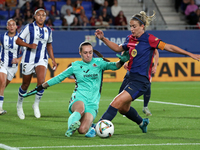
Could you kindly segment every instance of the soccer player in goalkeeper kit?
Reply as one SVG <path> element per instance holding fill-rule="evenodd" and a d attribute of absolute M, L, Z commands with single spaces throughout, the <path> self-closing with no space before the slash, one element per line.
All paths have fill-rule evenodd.
<path fill-rule="evenodd" d="M 61 82 L 66 78 L 74 75 L 76 82 L 76 87 L 73 92 L 70 101 L 68 109 L 71 115 L 68 119 L 68 129 L 65 134 L 65 136 L 69 137 L 78 129 L 79 134 L 85 134 L 86 137 L 91 137 L 87 133 L 96 117 L 98 110 L 101 93 L 102 82 L 103 76 L 103 70 L 116 70 L 120 68 L 125 62 L 129 60 L 129 53 L 125 53 L 121 56 L 122 55 L 116 55 L 121 59 L 116 62 L 109 62 L 97 51 L 93 49 L 91 43 L 87 42 L 82 42 L 79 47 L 79 54 L 81 55 L 82 61 L 76 61 L 71 63 L 73 64 L 64 71 L 58 75 L 39 86 L 34 89 L 34 90 L 27 93 L 22 96 L 26 97 L 36 93 L 50 86 L 52 86 Z M 103 58 L 93 58 L 93 52 L 99 56 Z"/>

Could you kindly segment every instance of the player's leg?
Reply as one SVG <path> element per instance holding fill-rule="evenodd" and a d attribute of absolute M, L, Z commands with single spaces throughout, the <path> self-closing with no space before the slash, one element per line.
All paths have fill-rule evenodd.
<path fill-rule="evenodd" d="M 40 65 L 39 65 L 35 67 L 35 71 L 37 76 L 37 86 L 38 86 L 44 83 L 45 81 L 46 73 L 47 69 L 46 66 Z M 35 96 L 35 101 L 32 107 L 33 107 L 35 117 L 38 118 L 42 117 L 41 116 L 41 114 L 39 108 L 39 103 L 41 98 L 42 98 L 44 91 L 45 90 L 42 90 L 38 92 L 37 93 Z"/>
<path fill-rule="evenodd" d="M 6 73 L 2 71 L 2 67 L 0 70 L 1 71 L 0 74 L 0 115 L 6 114 L 6 112 L 7 111 L 3 110 L 4 94 L 4 91 L 6 86 L 7 74 Z"/>
<path fill-rule="evenodd" d="M 122 83 L 119 90 L 119 93 L 121 93 L 124 89 L 128 83 L 129 79 L 129 71 L 127 71 L 126 75 L 125 75 Z"/>
<path fill-rule="evenodd" d="M 151 94 L 151 82 L 150 85 L 148 89 L 144 94 L 143 96 L 144 100 L 144 102 L 143 113 L 144 113 L 148 116 L 152 116 L 152 115 L 149 109 L 148 108 L 148 104 L 150 100 Z"/>
<path fill-rule="evenodd" d="M 17 110 L 18 117 L 21 119 L 25 119 L 25 115 L 23 109 L 23 101 L 24 99 L 22 95 L 26 93 L 29 86 L 31 82 L 32 76 L 35 71 L 34 69 L 34 65 L 32 64 L 26 63 L 22 63 L 21 68 L 22 66 L 22 84 L 19 88 L 18 95 Z"/>
<path fill-rule="evenodd" d="M 93 115 L 92 114 L 87 112 L 88 113 L 84 113 L 83 117 L 81 119 L 81 124 L 78 130 L 79 133 L 82 134 L 86 134 L 89 129 L 91 126 L 94 119 L 93 120 Z"/>
<path fill-rule="evenodd" d="M 21 119 L 25 119 L 25 115 L 23 109 L 23 101 L 24 99 L 22 95 L 25 94 L 30 84 L 32 76 L 32 74 L 30 75 L 22 75 L 22 84 L 19 88 L 18 95 L 17 110 L 18 117 Z"/>
<path fill-rule="evenodd" d="M 84 132 L 81 132 L 85 134 L 85 137 L 87 137 L 91 138 L 96 136 L 95 128 L 95 124 L 93 124 L 93 122 L 96 117 L 97 113 L 97 109 L 93 108 L 95 107 L 86 106 L 85 111 L 85 115 L 84 115 L 82 120 L 81 121 L 81 126 L 83 123 L 83 128 L 82 128 Z"/>
<path fill-rule="evenodd" d="M 68 119 L 68 129 L 65 134 L 65 136 L 70 137 L 79 127 L 81 123 L 80 122 L 81 117 L 84 115 L 85 107 L 84 108 L 84 103 L 85 102 L 81 101 L 78 100 L 74 102 L 69 105 L 69 110 L 71 114 L 69 118 Z"/>

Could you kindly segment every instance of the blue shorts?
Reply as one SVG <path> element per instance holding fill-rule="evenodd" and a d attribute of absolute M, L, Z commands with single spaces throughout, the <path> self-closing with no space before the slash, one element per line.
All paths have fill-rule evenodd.
<path fill-rule="evenodd" d="M 147 91 L 150 87 L 150 83 L 149 81 L 146 77 L 137 75 L 135 76 L 134 74 L 134 77 L 132 76 L 129 77 L 129 81 L 127 85 L 124 89 L 126 91 L 130 94 L 133 99 L 134 100 L 147 92 Z"/>

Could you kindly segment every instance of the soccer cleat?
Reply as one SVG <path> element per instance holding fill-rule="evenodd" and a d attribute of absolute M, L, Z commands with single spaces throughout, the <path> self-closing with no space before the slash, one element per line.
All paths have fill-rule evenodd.
<path fill-rule="evenodd" d="M 69 137 L 79 128 L 81 123 L 79 122 L 81 121 L 77 121 L 72 124 L 70 126 L 67 131 L 66 130 L 65 136 Z"/>
<path fill-rule="evenodd" d="M 25 120 L 25 115 L 23 111 L 22 104 L 21 106 L 17 104 L 17 114 L 19 118 L 23 120 L 24 118 Z"/>
<path fill-rule="evenodd" d="M 32 109 L 33 107 L 35 117 L 38 118 L 42 117 L 41 116 L 39 108 L 39 105 L 35 104 L 33 104 Z"/>
<path fill-rule="evenodd" d="M 6 114 L 8 112 L 4 110 L 0 110 L 0 115 Z"/>
<path fill-rule="evenodd" d="M 147 126 L 149 123 L 149 119 L 148 118 L 144 118 L 143 120 L 143 124 L 140 126 L 139 126 L 143 132 L 143 133 L 147 133 Z"/>
<path fill-rule="evenodd" d="M 147 108 L 149 107 L 144 107 L 143 109 L 143 113 L 147 114 L 145 115 L 148 116 L 152 116 L 152 115 L 149 109 Z"/>
<path fill-rule="evenodd" d="M 90 129 L 88 131 L 85 135 L 85 137 L 87 137 L 91 138 L 96 136 L 96 132 L 94 128 L 95 127 L 90 127 Z"/>

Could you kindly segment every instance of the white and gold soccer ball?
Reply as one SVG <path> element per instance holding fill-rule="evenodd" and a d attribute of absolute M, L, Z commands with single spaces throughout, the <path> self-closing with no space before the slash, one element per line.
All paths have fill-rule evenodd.
<path fill-rule="evenodd" d="M 108 120 L 103 120 L 99 121 L 96 125 L 95 129 L 98 136 L 102 138 L 106 138 L 111 137 L 114 133 L 114 126 L 112 122 Z"/>

